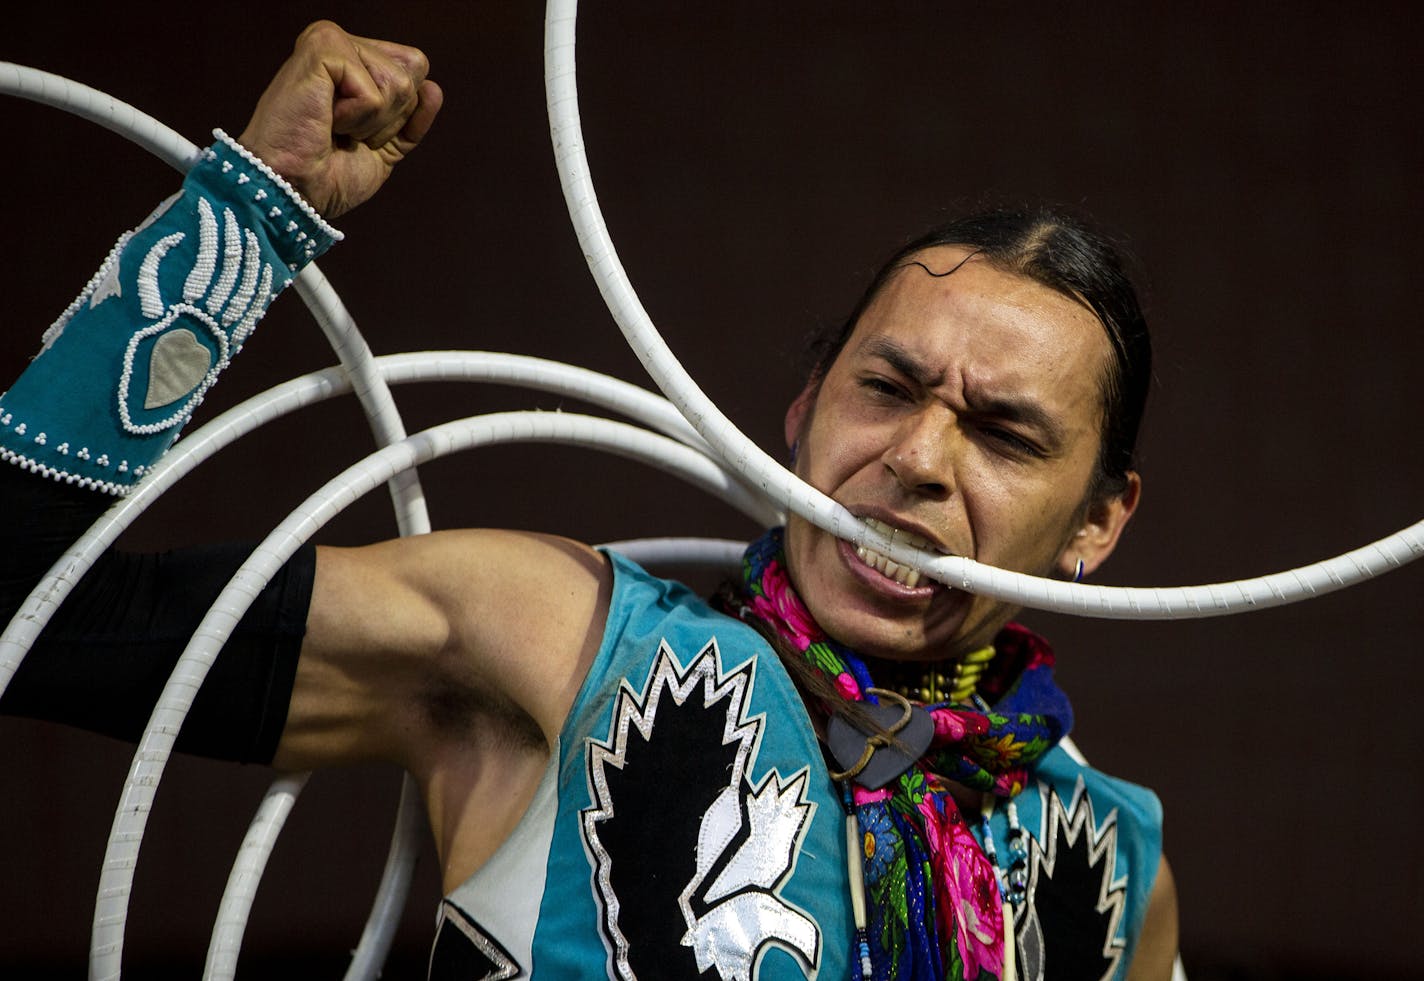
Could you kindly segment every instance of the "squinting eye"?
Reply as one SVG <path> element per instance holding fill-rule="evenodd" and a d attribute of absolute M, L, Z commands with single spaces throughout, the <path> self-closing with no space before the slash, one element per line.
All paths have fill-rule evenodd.
<path fill-rule="evenodd" d="M 885 379 L 876 377 L 871 377 L 862 380 L 861 384 L 864 388 L 877 395 L 894 398 L 904 398 L 904 392 L 900 387 Z"/>
<path fill-rule="evenodd" d="M 1017 454 L 1035 457 L 1041 457 L 1042 453 L 1037 447 L 1010 430 L 994 427 L 986 427 L 982 431 L 989 437 Z"/>

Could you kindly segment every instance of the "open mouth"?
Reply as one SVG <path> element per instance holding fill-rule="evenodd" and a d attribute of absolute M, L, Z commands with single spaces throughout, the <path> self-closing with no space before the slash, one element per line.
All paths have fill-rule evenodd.
<path fill-rule="evenodd" d="M 920 583 L 921 573 L 907 566 L 896 563 L 880 553 L 863 546 L 857 546 L 854 551 L 858 559 L 864 564 L 889 579 L 908 588 L 914 588 Z M 923 537 L 872 518 L 862 518 L 871 527 L 891 537 L 892 542 L 922 549 L 930 547 L 930 542 Z"/>

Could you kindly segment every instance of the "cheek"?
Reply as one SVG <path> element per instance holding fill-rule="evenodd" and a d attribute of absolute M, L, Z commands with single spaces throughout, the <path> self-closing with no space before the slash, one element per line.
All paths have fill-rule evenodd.
<path fill-rule="evenodd" d="M 962 471 L 958 494 L 981 558 L 993 564 L 1035 572 L 1056 556 L 1064 529 L 1072 523 L 1073 511 L 1062 503 L 1053 482 L 1026 481 L 1019 475 L 1007 475 L 992 466 L 980 469 Z"/>
<path fill-rule="evenodd" d="M 799 443 L 794 471 L 800 478 L 824 493 L 831 494 L 880 456 L 874 445 L 874 438 L 858 428 L 845 425 L 834 427 L 834 420 L 829 420 L 826 425 L 813 427 Z"/>

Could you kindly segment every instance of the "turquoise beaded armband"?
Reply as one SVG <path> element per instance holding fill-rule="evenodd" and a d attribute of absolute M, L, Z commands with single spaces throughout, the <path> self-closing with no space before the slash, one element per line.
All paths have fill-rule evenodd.
<path fill-rule="evenodd" d="M 0 400 L 0 458 L 49 477 L 119 495 L 126 493 L 170 446 L 219 375 L 247 340 L 271 302 L 301 269 L 341 237 L 287 183 L 219 129 L 215 141 L 189 173 L 180 192 L 159 206 L 137 229 L 123 235 L 80 295 L 44 334 L 41 351 Z"/>

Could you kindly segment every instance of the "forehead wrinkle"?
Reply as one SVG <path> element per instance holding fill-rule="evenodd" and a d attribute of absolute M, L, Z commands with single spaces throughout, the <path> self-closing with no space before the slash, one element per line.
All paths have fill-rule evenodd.
<path fill-rule="evenodd" d="M 923 386 L 934 387 L 942 383 L 944 379 L 943 371 L 932 373 L 924 362 L 903 345 L 891 338 L 877 334 L 867 338 L 862 348 L 864 354 L 884 361 L 898 372 Z"/>
<path fill-rule="evenodd" d="M 1120 343 L 1116 334 L 1107 325 L 1099 311 L 1079 291 L 1049 284 L 1031 275 L 1024 268 L 1017 268 L 1013 262 L 1000 262 L 980 248 L 973 248 L 942 272 L 933 271 L 921 258 L 928 252 L 945 249 L 969 249 L 968 246 L 943 243 L 922 251 L 906 259 L 897 269 L 897 273 L 914 266 L 935 279 L 943 279 L 957 272 L 973 259 L 978 259 L 997 271 L 1023 280 L 1028 284 L 1039 286 L 1071 301 L 1090 317 L 1099 329 L 1099 335 L 1108 348 L 1099 368 L 1098 392 L 1099 400 L 1098 427 L 1105 427 L 1112 389 L 1117 377 L 1114 369 L 1115 355 Z M 1032 305 L 1019 303 L 1021 309 L 1033 309 Z"/>
<path fill-rule="evenodd" d="M 1066 441 L 1066 432 L 1060 422 L 1034 397 L 982 392 L 985 383 L 971 375 L 962 376 L 959 392 L 965 406 L 973 415 L 1016 423 L 1031 427 L 1053 448 L 1061 447 Z M 931 371 L 916 354 L 894 339 L 880 335 L 873 335 L 864 342 L 861 353 L 885 362 L 896 371 L 924 388 L 935 389 L 945 382 L 945 371 Z"/>
<path fill-rule="evenodd" d="M 857 345 L 859 355 L 883 360 L 892 369 L 925 388 L 935 389 L 954 382 L 958 391 L 950 401 L 958 401 L 971 414 L 988 420 L 995 419 L 1035 428 L 1048 448 L 1061 448 L 1070 442 L 1070 428 L 1036 392 L 1021 392 L 1011 384 L 1005 390 L 994 377 L 940 363 L 914 343 L 917 334 L 908 341 L 866 324 L 869 329 Z M 1050 287 L 1017 270 L 999 265 L 977 248 L 959 256 L 948 256 L 940 272 L 925 263 L 923 251 L 903 261 L 885 284 L 883 297 L 895 292 L 907 270 L 917 269 L 932 280 L 947 280 L 973 261 L 1009 278 L 1017 289 L 991 291 L 993 301 L 1035 316 L 1059 315 L 1045 310 L 1046 293 L 1065 301 L 1092 319 L 1096 336 L 1106 349 L 1110 345 L 1099 317 L 1080 296 Z M 969 317 L 986 296 L 973 287 L 967 292 L 938 293 L 934 299 L 919 298 L 919 306 L 934 307 L 947 302 L 961 308 L 960 315 Z M 1095 423 L 1101 427 L 1105 401 L 1103 379 L 1093 386 L 1099 415 Z M 1108 349 L 1099 370 L 1110 371 L 1111 353 Z M 963 247 L 936 246 L 940 250 Z"/>

